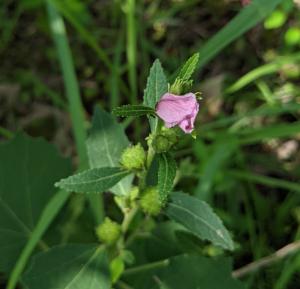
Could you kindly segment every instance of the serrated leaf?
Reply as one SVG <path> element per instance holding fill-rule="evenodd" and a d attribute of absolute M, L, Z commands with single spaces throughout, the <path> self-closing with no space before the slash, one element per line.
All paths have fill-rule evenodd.
<path fill-rule="evenodd" d="M 144 102 L 143 100 L 144 105 L 145 105 L 154 109 L 156 105 L 157 102 L 159 101 L 163 94 L 165 94 L 168 90 L 168 83 L 162 67 L 160 62 L 157 58 L 157 60 L 155 60 L 150 70 L 149 76 L 148 76 L 146 88 L 144 92 Z M 158 121 L 156 117 L 155 119 L 149 119 L 151 130 L 154 131 L 156 127 Z"/>
<path fill-rule="evenodd" d="M 155 111 L 153 108 L 141 105 L 125 105 L 113 109 L 113 114 L 115 114 L 117 116 L 127 117 L 132 116 L 136 117 L 146 115 L 155 115 Z"/>
<path fill-rule="evenodd" d="M 232 269 L 232 259 L 227 257 L 214 258 L 210 258 L 199 255 L 189 255 L 185 254 L 160 261 L 162 265 L 158 268 L 154 266 L 150 269 L 153 263 L 143 264 L 149 267 L 149 271 L 142 274 L 138 271 L 133 274 L 128 274 L 126 281 L 132 288 L 147 289 L 159 289 L 164 288 L 181 289 L 185 288 L 192 289 L 245 289 L 246 287 L 239 281 L 231 277 Z M 162 283 L 165 287 L 161 287 Z M 131 271 L 128 268 L 128 273 Z M 163 282 L 156 282 L 160 280 Z M 159 262 L 155 262 L 156 265 Z"/>
<path fill-rule="evenodd" d="M 106 253 L 103 247 L 99 247 L 96 245 L 64 245 L 60 246 L 54 247 L 45 252 L 38 254 L 33 258 L 32 263 L 28 270 L 23 276 L 22 281 L 26 288 L 35 289 L 109 289 L 111 288 L 107 254 Z"/>
<path fill-rule="evenodd" d="M 185 82 L 185 81 L 189 81 L 192 75 L 197 67 L 199 60 L 199 53 L 195 53 L 188 59 L 181 69 L 178 75 L 177 74 L 177 79 L 180 79 Z"/>
<path fill-rule="evenodd" d="M 127 137 L 121 124 L 118 124 L 115 118 L 110 114 L 103 110 L 98 105 L 95 110 L 92 123 L 92 127 L 87 140 L 87 147 L 89 162 L 91 168 L 110 167 L 115 167 L 119 165 L 121 155 L 125 148 L 129 146 L 129 142 Z M 131 174 L 123 179 L 116 185 L 109 190 L 117 195 L 125 195 L 129 193 L 133 177 Z"/>
<path fill-rule="evenodd" d="M 54 186 L 54 182 L 70 174 L 72 170 L 70 161 L 60 156 L 54 146 L 41 139 L 35 139 L 19 133 L 15 138 L 8 142 L 0 144 L 0 256 L 0 272 L 7 272 L 11 270 L 23 248 L 31 235 L 33 230 L 38 222 L 45 206 L 56 191 Z"/>
<path fill-rule="evenodd" d="M 190 196 L 186 194 L 176 192 L 171 195 L 171 201 L 168 205 L 166 210 L 166 214 L 172 219 L 178 222 L 184 226 L 194 234 L 200 238 L 211 241 L 215 245 L 223 247 L 225 249 L 232 250 L 234 249 L 234 245 L 229 233 L 217 215 L 216 215 L 208 204 L 194 197 Z"/>
<path fill-rule="evenodd" d="M 166 200 L 169 194 L 172 189 L 174 180 L 176 175 L 176 163 L 172 156 L 168 153 L 164 153 L 159 155 L 159 159 L 158 180 L 158 188 L 160 197 L 163 204 Z"/>
<path fill-rule="evenodd" d="M 87 170 L 80 173 L 61 180 L 54 185 L 58 187 L 67 191 L 82 193 L 100 193 L 105 191 L 111 188 L 123 178 L 129 174 L 130 172 L 118 167 L 105 167 L 101 168 L 96 168 Z"/>

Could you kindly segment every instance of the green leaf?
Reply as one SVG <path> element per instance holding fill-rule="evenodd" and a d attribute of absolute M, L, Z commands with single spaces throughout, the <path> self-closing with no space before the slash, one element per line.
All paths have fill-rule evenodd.
<path fill-rule="evenodd" d="M 143 265 L 138 268 L 131 268 L 125 271 L 126 278 L 126 282 L 134 288 L 145 289 L 152 289 L 165 288 L 180 289 L 185 288 L 194 289 L 198 289 L 202 288 L 207 289 L 244 289 L 246 288 L 240 281 L 233 279 L 231 275 L 232 269 L 232 263 L 231 258 L 224 257 L 218 258 L 210 258 L 197 255 L 181 255 L 153 263 Z M 159 287 L 163 284 L 166 287 Z M 160 280 L 161 282 L 156 282 Z"/>
<path fill-rule="evenodd" d="M 47 204 L 41 215 L 37 224 L 33 230 L 31 235 L 28 241 L 22 250 L 21 254 L 20 254 L 16 263 L 10 275 L 9 280 L 7 285 L 7 289 L 14 289 L 16 286 L 20 276 L 22 272 L 27 264 L 28 260 L 38 243 L 41 239 L 43 235 L 66 202 L 70 196 L 70 192 L 59 191 L 61 192 L 56 193 Z"/>
<path fill-rule="evenodd" d="M 74 192 L 83 193 L 100 193 L 105 191 L 111 188 L 123 178 L 129 174 L 130 172 L 118 167 L 104 167 L 102 168 L 96 168 L 87 170 L 80 173 L 61 180 L 55 184 L 55 186 L 65 190 Z"/>
<path fill-rule="evenodd" d="M 168 92 L 168 83 L 165 75 L 163 71 L 163 69 L 159 60 L 155 60 L 150 70 L 150 73 L 147 80 L 147 84 L 146 88 L 144 92 L 144 105 L 149 106 L 147 107 L 155 108 L 156 104 L 160 99 L 164 93 Z M 158 120 L 156 118 L 154 119 L 149 119 L 150 123 L 151 129 L 153 132 L 156 128 Z"/>
<path fill-rule="evenodd" d="M 201 68 L 227 46 L 232 42 L 263 20 L 267 16 L 284 0 L 274 0 L 266 1 L 256 0 L 252 0 L 251 3 L 244 8 L 223 28 L 210 39 L 200 48 L 199 52 L 200 56 L 200 60 L 198 65 L 200 69 Z"/>
<path fill-rule="evenodd" d="M 20 134 L 10 141 L 0 145 L 0 256 L 0 271 L 5 272 L 9 271 L 15 263 L 20 253 L 27 242 L 41 215 L 45 206 L 49 201 L 55 192 L 54 182 L 71 173 L 71 165 L 70 161 L 61 157 L 53 146 L 41 139 L 33 139 L 27 136 Z"/>
<path fill-rule="evenodd" d="M 212 210 L 208 204 L 189 195 L 177 192 L 171 195 L 171 201 L 168 206 L 166 210 L 167 215 L 172 219 L 176 221 L 184 226 L 194 234 L 200 238 L 211 241 L 215 245 L 221 246 L 225 249 L 232 250 L 234 249 L 234 245 L 229 233 L 224 226 L 222 222 L 216 214 Z"/>
<path fill-rule="evenodd" d="M 168 153 L 164 153 L 159 155 L 159 159 L 158 180 L 158 188 L 161 200 L 164 204 L 169 194 L 172 189 L 174 180 L 176 175 L 176 163 L 172 156 Z"/>
<path fill-rule="evenodd" d="M 91 168 L 110 167 L 115 167 L 119 165 L 121 155 L 125 148 L 129 146 L 129 142 L 124 132 L 122 125 L 117 123 L 117 122 L 113 116 L 97 106 L 94 113 L 91 130 L 87 142 L 87 146 L 89 162 Z M 122 180 L 116 185 L 109 190 L 117 195 L 127 195 L 130 191 L 133 176 L 129 175 Z"/>
<path fill-rule="evenodd" d="M 146 115 L 155 115 L 155 110 L 152 108 L 146 106 L 140 105 L 123 105 L 125 106 L 118 107 L 113 109 L 113 114 L 115 114 L 117 116 L 127 117 L 132 116 L 136 117 Z"/>
<path fill-rule="evenodd" d="M 109 274 L 107 255 L 103 247 L 98 247 L 95 245 L 64 245 L 60 246 L 54 247 L 44 253 L 38 254 L 34 257 L 31 265 L 24 275 L 22 280 L 26 287 L 32 289 L 111 289 L 110 278 L 110 272 Z"/>
<path fill-rule="evenodd" d="M 181 79 L 182 81 L 186 81 L 190 80 L 191 77 L 197 67 L 199 60 L 199 53 L 195 53 L 188 59 L 181 69 L 178 75 L 177 74 L 177 79 Z"/>

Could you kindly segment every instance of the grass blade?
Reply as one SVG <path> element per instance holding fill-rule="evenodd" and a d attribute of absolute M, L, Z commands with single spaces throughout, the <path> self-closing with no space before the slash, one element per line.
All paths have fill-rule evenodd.
<path fill-rule="evenodd" d="M 286 56 L 282 56 L 270 63 L 261 66 L 249 72 L 243 76 L 226 90 L 226 93 L 233 93 L 241 89 L 256 80 L 263 76 L 275 73 L 281 68 L 285 65 L 290 64 L 292 64 L 300 60 L 300 53 L 295 53 L 297 54 Z"/>
<path fill-rule="evenodd" d="M 281 179 L 266 176 L 250 173 L 252 172 L 243 171 L 239 171 L 233 170 L 229 172 L 229 174 L 237 178 L 253 182 L 253 183 L 257 183 L 271 187 L 276 188 L 280 188 L 300 193 L 300 185 L 297 183 L 292 182 Z"/>
<path fill-rule="evenodd" d="M 243 8 L 241 12 L 237 15 L 223 28 L 214 36 L 199 50 L 200 56 L 200 60 L 198 66 L 200 69 L 204 66 L 215 56 L 224 48 L 236 39 L 242 35 L 261 21 L 273 11 L 283 0 L 271 0 L 265 1 L 257 0 L 253 0 L 250 4 Z"/>
<path fill-rule="evenodd" d="M 51 1 L 48 1 L 48 10 L 50 22 L 50 26 L 56 46 L 64 81 L 69 106 L 69 110 L 73 126 L 73 132 L 75 137 L 76 145 L 78 152 L 81 166 L 85 166 L 87 163 L 87 157 L 85 145 L 86 133 L 84 126 L 85 120 L 84 113 L 81 101 L 77 79 L 75 74 L 75 70 L 73 62 L 72 57 L 71 51 L 69 46 L 66 34 L 65 26 L 63 20 L 57 11 L 51 3 Z"/>
<path fill-rule="evenodd" d="M 130 99 L 131 104 L 133 104 L 137 103 L 137 86 L 136 63 L 136 33 L 135 10 L 136 4 L 135 0 L 127 0 L 126 7 L 126 16 L 127 38 L 127 50 L 126 48 L 128 65 L 129 81 L 131 90 Z"/>

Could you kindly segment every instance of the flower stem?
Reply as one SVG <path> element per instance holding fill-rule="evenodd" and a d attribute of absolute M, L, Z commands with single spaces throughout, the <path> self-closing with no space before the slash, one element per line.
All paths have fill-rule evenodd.
<path fill-rule="evenodd" d="M 151 263 L 144 265 L 139 266 L 125 270 L 123 274 L 125 276 L 126 276 L 139 273 L 142 272 L 151 270 L 161 268 L 166 267 L 170 264 L 170 260 L 168 259 L 164 259 L 166 260 L 163 260 Z"/>

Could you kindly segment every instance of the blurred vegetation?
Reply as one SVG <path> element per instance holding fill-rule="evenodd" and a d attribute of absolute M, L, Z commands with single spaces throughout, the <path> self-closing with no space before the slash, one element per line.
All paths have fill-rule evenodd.
<path fill-rule="evenodd" d="M 178 187 L 191 192 L 212 204 L 234 235 L 238 248 L 234 253 L 235 269 L 270 254 L 289 243 L 299 239 L 300 209 L 300 157 L 299 153 L 300 125 L 299 117 L 300 103 L 299 77 L 300 73 L 300 2 L 286 0 L 281 3 L 267 19 L 236 40 L 197 73 L 194 90 L 202 92 L 203 99 L 197 125 L 198 136 L 196 141 L 187 137 L 182 143 L 177 155 L 181 161 Z M 243 8 L 241 0 L 146 0 L 142 1 L 100 0 L 50 0 L 64 18 L 87 121 L 89 120 L 96 102 L 107 110 L 121 104 L 141 102 L 149 69 L 155 58 L 159 58 L 170 77 L 187 58 L 198 50 Z M 67 111 L 67 99 L 64 94 L 64 83 L 51 33 L 45 0 L 4 0 L 0 6 L 0 134 L 2 140 L 9 138 L 18 130 L 24 130 L 32 136 L 42 136 L 55 143 L 65 155 L 72 155 L 76 164 L 74 140 L 71 131 L 71 124 Z M 272 266 L 245 277 L 250 289 L 268 289 L 298 288 L 300 280 L 300 255 L 296 254 Z M 89 238 L 82 233 L 88 225 L 86 221 L 89 217 L 82 209 L 83 200 L 79 197 L 73 197 L 62 215 L 63 224 L 58 230 L 63 241 Z M 148 128 L 136 121 L 125 124 L 133 142 L 140 131 L 146 137 Z M 206 245 L 204 254 L 215 255 L 221 253 Z M 116 208 L 110 207 L 110 214 L 117 214 Z M 106 204 L 108 209 L 112 201 L 108 198 Z"/>

